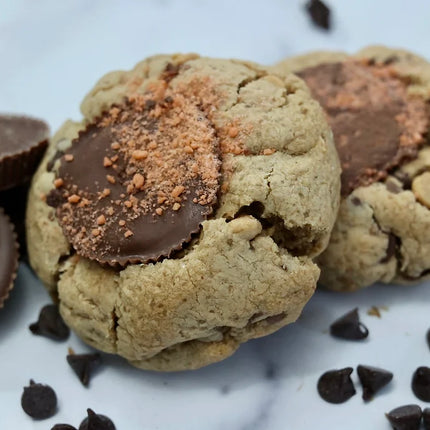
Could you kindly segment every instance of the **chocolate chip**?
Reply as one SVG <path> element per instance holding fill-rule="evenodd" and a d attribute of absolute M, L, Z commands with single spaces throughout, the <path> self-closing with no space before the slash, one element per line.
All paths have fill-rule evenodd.
<path fill-rule="evenodd" d="M 329 30 L 331 26 L 330 15 L 330 9 L 320 0 L 311 0 L 306 4 L 306 8 L 314 24 L 322 29 Z"/>
<path fill-rule="evenodd" d="M 267 317 L 265 320 L 268 324 L 275 324 L 281 321 L 286 317 L 286 313 L 284 312 L 281 313 L 276 315 L 275 315 Z"/>
<path fill-rule="evenodd" d="M 414 372 L 412 380 L 412 390 L 417 398 L 423 401 L 430 402 L 430 367 L 420 367 Z"/>
<path fill-rule="evenodd" d="M 384 264 L 388 262 L 395 254 L 397 247 L 397 240 L 396 236 L 390 233 L 388 235 L 388 243 L 387 247 L 386 254 L 380 261 L 381 264 Z"/>
<path fill-rule="evenodd" d="M 356 391 L 350 376 L 353 370 L 351 367 L 342 369 L 329 371 L 325 373 L 319 378 L 317 386 L 318 392 L 323 399 L 330 403 L 338 404 L 346 401 L 356 394 Z"/>
<path fill-rule="evenodd" d="M 391 381 L 393 377 L 392 373 L 386 370 L 380 368 L 368 366 L 359 365 L 357 368 L 357 372 L 363 389 L 362 399 L 366 401 L 369 400 L 373 397 L 375 393 L 385 386 Z"/>
<path fill-rule="evenodd" d="M 45 419 L 55 415 L 57 408 L 57 399 L 54 391 L 50 386 L 37 383 L 30 379 L 30 384 L 28 387 L 24 387 L 24 391 L 21 398 L 21 405 L 24 411 L 30 416 L 35 419 Z"/>
<path fill-rule="evenodd" d="M 425 408 L 422 415 L 423 417 L 424 429 L 426 430 L 430 430 L 430 408 Z"/>
<path fill-rule="evenodd" d="M 52 206 L 50 207 L 57 208 L 63 201 L 63 200 L 61 192 L 57 189 L 53 189 L 47 194 L 46 199 L 46 201 L 47 205 Z"/>
<path fill-rule="evenodd" d="M 88 386 L 90 377 L 91 371 L 101 363 L 101 356 L 97 352 L 92 354 L 70 354 L 66 356 L 67 361 L 84 386 Z"/>
<path fill-rule="evenodd" d="M 386 416 L 394 430 L 418 430 L 420 425 L 422 414 L 421 408 L 417 405 L 406 405 L 394 409 L 387 413 Z"/>
<path fill-rule="evenodd" d="M 361 200 L 357 197 L 353 196 L 355 197 L 352 197 L 351 200 L 352 204 L 356 206 L 360 206 L 362 204 Z"/>
<path fill-rule="evenodd" d="M 68 338 L 70 334 L 70 330 L 65 324 L 60 314 L 56 305 L 52 304 L 43 307 L 40 312 L 38 321 L 30 325 L 29 328 L 33 334 L 38 335 L 44 336 L 51 339 L 58 341 L 63 341 Z"/>
<path fill-rule="evenodd" d="M 75 427 L 68 424 L 56 424 L 50 429 L 53 430 L 78 430 Z"/>
<path fill-rule="evenodd" d="M 368 334 L 368 330 L 359 320 L 358 312 L 358 308 L 357 308 L 349 312 L 338 319 L 330 325 L 330 332 L 332 336 L 349 340 L 359 340 L 367 338 Z"/>
<path fill-rule="evenodd" d="M 97 414 L 91 409 L 87 409 L 88 417 L 83 420 L 79 426 L 79 430 L 115 430 L 115 427 L 112 421 L 107 417 L 103 415 Z"/>

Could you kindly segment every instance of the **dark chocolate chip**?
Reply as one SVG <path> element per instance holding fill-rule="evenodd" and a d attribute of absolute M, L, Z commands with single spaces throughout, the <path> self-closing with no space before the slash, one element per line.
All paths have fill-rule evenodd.
<path fill-rule="evenodd" d="M 331 26 L 330 15 L 330 9 L 320 0 L 311 0 L 306 4 L 306 8 L 314 24 L 322 29 L 329 30 Z"/>
<path fill-rule="evenodd" d="M 395 255 L 397 247 L 397 240 L 396 236 L 390 233 L 388 235 L 388 243 L 387 247 L 386 254 L 380 261 L 381 264 L 384 264 L 391 260 L 391 258 Z"/>
<path fill-rule="evenodd" d="M 283 320 L 286 316 L 286 312 L 282 312 L 282 313 L 275 315 L 270 316 L 264 319 L 269 324 L 275 324 Z"/>
<path fill-rule="evenodd" d="M 83 420 L 79 426 L 79 430 L 115 430 L 115 426 L 111 420 L 107 417 L 103 415 L 97 414 L 91 409 L 87 409 L 88 417 Z"/>
<path fill-rule="evenodd" d="M 50 429 L 53 430 L 77 430 L 74 426 L 67 424 L 56 424 Z"/>
<path fill-rule="evenodd" d="M 352 197 L 351 200 L 352 204 L 356 206 L 360 206 L 362 204 L 361 200 L 357 197 L 353 196 L 355 197 Z"/>
<path fill-rule="evenodd" d="M 423 401 L 430 402 L 430 367 L 420 367 L 414 372 L 412 380 L 412 390 L 417 398 Z"/>
<path fill-rule="evenodd" d="M 379 368 L 368 366 L 359 365 L 357 368 L 357 372 L 363 389 L 362 399 L 366 401 L 372 399 L 375 393 L 385 386 L 391 381 L 393 377 L 392 373 L 386 370 Z"/>
<path fill-rule="evenodd" d="M 417 405 L 406 405 L 394 409 L 387 413 L 386 416 L 394 430 L 418 430 L 419 428 L 422 415 L 422 409 Z"/>
<path fill-rule="evenodd" d="M 24 387 L 24 391 L 21 398 L 21 405 L 24 411 L 30 416 L 35 419 L 45 419 L 55 415 L 57 408 L 57 398 L 53 389 L 49 386 L 36 383 L 31 379 L 29 387 Z"/>
<path fill-rule="evenodd" d="M 344 369 L 328 371 L 319 378 L 317 386 L 318 392 L 323 399 L 330 403 L 338 404 L 346 401 L 356 394 L 356 391 L 350 376 L 353 371 L 353 368 L 349 367 Z"/>
<path fill-rule="evenodd" d="M 345 339 L 352 340 L 359 340 L 367 338 L 368 334 L 368 330 L 359 320 L 358 312 L 358 308 L 355 309 L 349 312 L 338 319 L 330 325 L 330 332 L 332 336 Z"/>
<path fill-rule="evenodd" d="M 423 416 L 424 429 L 426 430 L 430 430 L 430 408 L 425 408 L 423 411 L 422 418 Z"/>
<path fill-rule="evenodd" d="M 92 354 L 70 354 L 66 356 L 67 361 L 84 386 L 88 386 L 90 377 L 91 371 L 101 363 L 101 356 L 97 352 Z"/>
<path fill-rule="evenodd" d="M 43 307 L 40 312 L 38 321 L 30 325 L 29 328 L 33 334 L 38 335 L 44 336 L 51 339 L 58 341 L 63 341 L 67 339 L 70 334 L 70 330 L 65 324 L 60 314 L 56 305 L 52 304 Z"/>
<path fill-rule="evenodd" d="M 46 199 L 46 201 L 47 205 L 56 208 L 63 202 L 63 200 L 61 192 L 57 189 L 53 189 L 47 194 Z"/>

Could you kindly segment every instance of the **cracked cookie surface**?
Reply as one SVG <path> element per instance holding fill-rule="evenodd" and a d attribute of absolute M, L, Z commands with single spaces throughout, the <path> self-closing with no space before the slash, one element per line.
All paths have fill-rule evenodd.
<path fill-rule="evenodd" d="M 320 271 L 312 260 L 326 247 L 339 205 L 340 169 L 331 134 L 322 111 L 301 80 L 290 74 L 273 73 L 257 65 L 240 61 L 202 58 L 195 55 L 152 56 L 127 72 L 113 72 L 103 77 L 84 99 L 81 108 L 85 120 L 78 123 L 69 121 L 57 132 L 33 181 L 30 193 L 27 220 L 30 262 L 52 295 L 59 300 L 61 313 L 67 323 L 87 343 L 101 350 L 121 355 L 139 368 L 168 371 L 197 368 L 227 358 L 246 340 L 269 334 L 296 320 L 315 288 Z M 57 211 L 46 202 L 58 177 L 62 160 L 85 129 L 114 105 L 118 106 L 128 97 L 145 96 L 161 83 L 165 89 L 194 88 L 197 81 L 202 85 L 193 93 L 216 134 L 221 162 L 218 201 L 213 213 L 201 222 L 201 228 L 182 249 L 152 262 L 136 262 L 119 267 L 110 267 L 84 257 L 72 247 L 63 232 Z M 214 94 L 215 101 L 201 96 L 201 88 Z"/>
<path fill-rule="evenodd" d="M 359 63 L 377 69 L 377 73 L 389 82 L 390 94 L 393 98 L 390 108 L 401 103 L 394 96 L 405 89 L 408 102 L 413 104 L 416 113 L 404 113 L 395 117 L 398 127 L 407 116 L 409 121 L 404 129 L 412 124 L 412 134 L 406 136 L 397 131 L 397 138 L 390 137 L 391 141 L 407 148 L 407 152 L 394 151 L 392 157 L 395 162 L 380 163 L 377 169 L 357 179 L 362 183 L 343 184 L 343 195 L 338 216 L 327 250 L 317 259 L 322 271 L 321 283 L 329 289 L 351 291 L 368 286 L 376 282 L 395 283 L 409 283 L 424 279 L 430 274 L 430 202 L 429 198 L 430 182 L 430 155 L 428 127 L 430 116 L 430 64 L 423 59 L 406 51 L 378 46 L 365 48 L 353 57 L 340 53 L 319 52 L 286 60 L 275 66 L 275 70 L 298 73 L 309 80 L 307 73 L 314 71 L 319 67 L 339 67 L 343 64 Z M 383 132 L 373 135 L 374 147 L 380 138 L 388 139 L 391 131 L 386 127 L 380 127 Z M 351 145 L 346 144 L 344 150 L 347 156 Z M 351 174 L 345 175 L 350 165 L 344 168 L 344 175 L 353 178 Z M 326 108 L 330 117 L 334 111 Z M 368 150 L 361 150 L 362 154 L 370 154 Z M 341 138 L 334 143 L 339 147 Z M 343 95 L 343 104 L 347 98 Z"/>

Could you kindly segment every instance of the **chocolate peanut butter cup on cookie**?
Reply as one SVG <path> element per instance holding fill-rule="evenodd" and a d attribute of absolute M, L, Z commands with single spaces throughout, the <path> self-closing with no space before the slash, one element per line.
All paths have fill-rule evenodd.
<path fill-rule="evenodd" d="M 53 296 L 58 297 L 60 312 L 66 323 L 87 343 L 101 350 L 118 354 L 140 368 L 166 371 L 193 369 L 227 358 L 246 340 L 269 334 L 296 320 L 315 289 L 320 270 L 312 260 L 326 247 L 339 204 L 340 169 L 330 130 L 322 110 L 301 80 L 293 75 L 276 74 L 258 65 L 234 60 L 202 58 L 195 55 L 167 55 L 148 58 L 128 72 L 112 72 L 103 77 L 83 101 L 81 108 L 84 118 L 80 123 L 68 122 L 57 132 L 36 175 L 30 192 L 27 222 L 30 262 Z"/>
<path fill-rule="evenodd" d="M 49 130 L 48 126 L 44 121 L 26 116 L 4 115 L 0 115 L 0 191 L 11 188 L 29 181 L 39 163 L 48 144 Z"/>
<path fill-rule="evenodd" d="M 324 109 L 333 133 L 342 168 L 342 199 L 339 215 L 327 249 L 318 259 L 322 269 L 321 281 L 326 287 L 338 290 L 353 290 L 367 286 L 379 281 L 405 283 L 422 279 L 430 274 L 430 157 L 429 137 L 430 117 L 430 63 L 408 52 L 381 47 L 369 47 L 352 57 L 336 53 L 315 53 L 282 62 L 275 69 L 293 71 L 301 77 Z"/>

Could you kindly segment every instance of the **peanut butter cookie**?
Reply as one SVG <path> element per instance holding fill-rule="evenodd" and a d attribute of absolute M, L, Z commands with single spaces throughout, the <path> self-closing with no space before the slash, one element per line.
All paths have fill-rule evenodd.
<path fill-rule="evenodd" d="M 269 334 L 296 320 L 315 288 L 320 271 L 312 260 L 326 248 L 338 208 L 340 184 L 340 169 L 330 130 L 320 107 L 312 98 L 304 83 L 295 76 L 273 73 L 257 65 L 240 61 L 203 58 L 194 55 L 154 56 L 140 63 L 131 71 L 110 73 L 103 77 L 84 99 L 81 109 L 85 119 L 78 123 L 69 121 L 57 132 L 33 181 L 29 201 L 27 223 L 30 262 L 52 295 L 57 297 L 64 320 L 87 343 L 104 351 L 119 354 L 138 367 L 165 371 L 193 369 L 227 358 L 246 340 Z"/>

